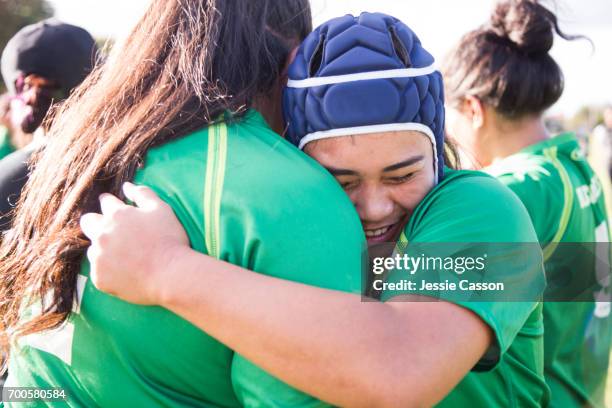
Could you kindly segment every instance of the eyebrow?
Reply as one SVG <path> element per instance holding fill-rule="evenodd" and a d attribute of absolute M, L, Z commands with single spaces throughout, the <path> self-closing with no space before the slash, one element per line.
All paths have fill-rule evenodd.
<path fill-rule="evenodd" d="M 353 175 L 357 175 L 358 173 L 352 170 L 346 169 L 341 169 L 328 166 L 323 166 L 334 176 Z"/>
<path fill-rule="evenodd" d="M 415 156 L 401 162 L 396 163 L 392 165 L 388 166 L 383 169 L 383 172 L 388 172 L 412 165 L 424 159 L 424 155 L 418 155 L 420 156 Z M 348 169 L 335 168 L 330 166 L 324 166 L 331 174 L 335 176 L 352 175 L 357 175 L 358 172 Z"/>
<path fill-rule="evenodd" d="M 383 169 L 383 172 L 387 172 L 396 170 L 405 167 L 412 165 L 424 159 L 424 155 L 418 155 L 420 156 L 415 156 L 408 159 L 404 161 L 388 166 Z"/>

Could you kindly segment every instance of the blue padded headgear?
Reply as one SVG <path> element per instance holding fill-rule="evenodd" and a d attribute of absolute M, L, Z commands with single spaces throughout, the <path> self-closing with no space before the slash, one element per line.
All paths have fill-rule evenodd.
<path fill-rule="evenodd" d="M 444 106 L 442 75 L 433 68 L 434 59 L 422 46 L 419 39 L 410 28 L 394 17 L 380 13 L 363 13 L 358 17 L 349 15 L 331 20 L 320 26 L 309 35 L 298 49 L 295 59 L 289 68 L 289 79 L 283 98 L 283 110 L 288 127 L 286 136 L 289 141 L 301 148 L 311 141 L 330 137 L 400 130 L 415 130 L 426 134 L 432 142 L 437 180 L 443 178 Z"/>

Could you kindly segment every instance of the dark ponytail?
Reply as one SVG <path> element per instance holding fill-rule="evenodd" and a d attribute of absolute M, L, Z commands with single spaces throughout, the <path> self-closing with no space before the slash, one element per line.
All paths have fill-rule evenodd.
<path fill-rule="evenodd" d="M 566 35 L 559 28 L 555 14 L 534 0 L 505 0 L 498 2 L 487 24 L 466 34 L 447 56 L 442 69 L 444 76 L 447 102 L 456 106 L 468 95 L 474 96 L 508 119 L 514 119 L 529 115 L 539 114 L 555 103 L 563 93 L 564 81 L 561 69 L 548 53 L 552 47 L 555 33 L 567 40 L 571 40 L 584 37 Z"/>

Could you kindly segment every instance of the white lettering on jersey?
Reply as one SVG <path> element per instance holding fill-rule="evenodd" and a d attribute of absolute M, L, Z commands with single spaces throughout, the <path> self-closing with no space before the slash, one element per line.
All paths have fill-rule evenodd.
<path fill-rule="evenodd" d="M 597 202 L 602 194 L 602 188 L 601 184 L 599 180 L 596 176 L 593 176 L 590 185 L 582 185 L 576 188 L 576 194 L 578 198 L 581 208 L 585 208 Z"/>

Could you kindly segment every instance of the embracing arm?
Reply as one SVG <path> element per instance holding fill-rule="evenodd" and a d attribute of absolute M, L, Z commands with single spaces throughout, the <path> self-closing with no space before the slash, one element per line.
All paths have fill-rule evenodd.
<path fill-rule="evenodd" d="M 186 248 L 175 256 L 175 270 L 180 270 L 183 279 L 172 279 L 172 273 L 163 274 L 159 287 L 163 288 L 159 300 L 161 304 L 218 339 L 262 368 L 307 393 L 342 406 L 376 406 L 380 405 L 431 406 L 444 397 L 474 366 L 485 352 L 491 341 L 491 335 L 487 326 L 472 312 L 447 302 L 362 302 L 357 295 L 322 289 L 253 273 L 231 264 L 221 262 Z"/>
<path fill-rule="evenodd" d="M 163 212 L 172 211 L 161 202 L 146 204 L 152 197 L 135 199 L 141 208 L 126 206 L 107 195 L 103 200 L 103 210 L 111 216 L 95 216 L 106 226 L 92 233 L 91 220 L 82 222 L 85 231 L 94 241 L 89 255 L 92 266 L 92 281 L 101 289 L 133 302 L 162 305 L 196 325 L 260 367 L 291 385 L 323 400 L 343 406 L 430 406 L 442 399 L 475 365 L 492 342 L 492 332 L 481 319 L 468 310 L 446 302 L 362 302 L 359 296 L 310 286 L 258 274 L 198 253 L 168 232 L 177 229 Z M 141 259 L 134 259 L 129 240 L 138 231 Z M 128 254 L 142 266 L 124 264 Z M 118 267 L 117 259 L 125 260 Z"/>

